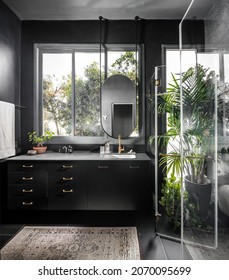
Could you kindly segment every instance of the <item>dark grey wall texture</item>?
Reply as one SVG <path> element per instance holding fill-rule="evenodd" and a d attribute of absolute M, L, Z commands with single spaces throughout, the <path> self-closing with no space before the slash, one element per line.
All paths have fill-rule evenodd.
<path fill-rule="evenodd" d="M 206 48 L 212 48 L 223 51 L 229 51 L 229 31 L 228 33 L 229 25 L 229 1 L 227 0 L 217 0 L 214 7 L 212 9 L 209 13 L 206 19 L 205 24 L 205 38 Z"/>
<path fill-rule="evenodd" d="M 0 2 L 0 100 L 14 103 L 20 96 L 20 55 L 21 33 L 21 22 L 1 0 Z"/>
<path fill-rule="evenodd" d="M 34 92 L 33 81 L 34 68 L 33 51 L 34 43 L 100 43 L 99 20 L 93 21 L 21 21 L 6 7 L 4 3 L 0 0 L 0 100 L 2 100 L 26 106 L 26 110 L 21 110 L 21 121 L 19 116 L 17 117 L 21 124 L 19 144 L 25 150 L 28 145 L 27 132 L 33 130 L 34 109 L 33 108 L 34 101 L 33 90 Z M 143 82 L 147 85 L 154 71 L 154 67 L 162 64 L 162 45 L 178 45 L 179 38 L 178 33 L 179 20 L 141 20 L 138 24 L 138 31 L 137 42 L 143 44 L 145 49 L 144 67 L 145 79 Z M 103 39 L 107 43 L 136 43 L 136 25 L 134 20 L 111 21 L 106 22 L 105 34 Z M 204 21 L 191 21 L 185 25 L 186 30 L 183 43 L 190 44 L 204 44 Z M 146 126 L 146 140 L 150 134 L 153 124 L 151 114 L 146 110 L 145 114 Z"/>

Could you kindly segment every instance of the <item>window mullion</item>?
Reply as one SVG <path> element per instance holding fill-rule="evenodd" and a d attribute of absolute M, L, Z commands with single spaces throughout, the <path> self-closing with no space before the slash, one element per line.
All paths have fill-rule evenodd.
<path fill-rule="evenodd" d="M 104 73 L 105 71 L 104 76 L 104 80 L 107 79 L 108 75 L 108 57 L 107 48 L 105 44 L 104 46 Z"/>
<path fill-rule="evenodd" d="M 40 51 L 39 54 L 39 60 L 38 65 L 41 67 L 38 67 L 39 74 L 38 75 L 38 82 L 39 100 L 38 98 L 39 110 L 38 108 L 39 112 L 40 120 L 38 124 L 38 125 L 35 130 L 38 130 L 38 133 L 42 134 L 44 133 L 44 129 L 43 122 L 44 116 L 43 99 L 43 52 Z"/>
<path fill-rule="evenodd" d="M 72 120 L 71 125 L 72 123 L 72 136 L 75 136 L 75 129 L 76 125 L 75 120 L 76 122 L 75 113 L 75 100 L 76 88 L 75 69 L 75 52 L 73 49 L 72 54 L 72 85 L 71 94 L 72 92 L 71 99 L 72 103 L 71 104 Z"/>

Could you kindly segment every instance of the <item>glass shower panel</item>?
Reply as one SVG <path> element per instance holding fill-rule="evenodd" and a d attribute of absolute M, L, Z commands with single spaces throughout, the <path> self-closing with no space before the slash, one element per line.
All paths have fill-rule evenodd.
<path fill-rule="evenodd" d="M 162 144 L 164 135 L 165 135 L 166 131 L 165 127 L 167 114 L 165 109 L 162 104 L 163 101 L 166 95 L 166 82 L 165 78 L 167 74 L 167 71 L 165 65 L 155 66 L 155 71 L 151 80 L 150 85 L 150 93 L 152 98 L 151 103 L 154 113 L 154 134 L 151 139 L 152 141 L 151 146 L 154 157 L 155 169 L 155 205 L 156 227 L 156 231 L 159 236 L 164 235 L 170 235 L 169 230 L 166 226 L 169 218 L 166 214 L 166 208 L 167 204 L 164 200 L 163 190 L 164 178 L 166 170 L 160 163 L 161 154 L 166 152 L 166 145 Z"/>
<path fill-rule="evenodd" d="M 228 259 L 229 255 L 228 236 L 228 231 L 229 187 L 228 183 L 229 175 L 229 160 L 227 160 L 227 143 L 229 143 L 227 136 L 227 117 L 229 117 L 227 106 L 227 85 L 226 68 L 224 63 L 225 57 L 224 51 L 216 44 L 211 44 L 211 33 L 208 29 L 221 23 L 219 18 L 213 24 L 214 16 L 220 12 L 221 7 L 217 4 L 224 1 L 211 1 L 211 6 L 203 12 L 204 38 L 205 44 L 200 46 L 198 41 L 194 46 L 196 50 L 196 61 L 190 61 L 188 70 L 184 69 L 182 63 L 186 49 L 185 40 L 190 31 L 190 25 L 194 35 L 197 30 L 195 30 L 196 17 L 196 13 L 201 7 L 201 0 L 192 0 L 180 24 L 180 55 L 181 59 L 179 84 L 180 92 L 180 136 L 181 140 L 180 151 L 181 177 L 181 214 L 182 218 L 181 229 L 182 252 L 187 251 L 193 259 Z M 225 216 L 220 216 L 221 208 L 223 209 Z"/>
<path fill-rule="evenodd" d="M 179 108 L 179 101 L 173 93 L 171 86 L 176 76 L 179 78 L 179 63 L 173 63 L 179 61 L 179 49 L 175 50 L 168 49 L 166 51 L 166 66 L 162 65 L 155 67 L 155 71 L 150 84 L 150 95 L 152 99 L 151 102 L 153 106 L 154 126 L 154 130 L 151 144 L 151 151 L 154 156 L 155 176 L 154 175 L 155 191 L 155 195 L 156 237 L 161 245 L 165 259 L 169 259 L 175 256 L 167 249 L 167 245 L 176 242 L 176 247 L 181 249 L 181 193 L 180 191 L 181 187 L 180 176 L 178 170 L 171 167 L 172 166 L 171 159 L 176 159 L 174 152 L 179 149 L 179 133 L 172 128 L 171 124 L 180 109 Z M 195 52 L 186 52 L 188 60 L 190 55 L 195 59 Z M 175 254 L 177 259 L 182 257 L 178 250 Z"/>

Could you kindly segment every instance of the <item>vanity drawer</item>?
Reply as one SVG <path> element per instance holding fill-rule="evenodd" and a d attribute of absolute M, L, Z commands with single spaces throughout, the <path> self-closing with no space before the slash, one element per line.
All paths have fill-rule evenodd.
<path fill-rule="evenodd" d="M 63 173 L 51 173 L 49 174 L 48 183 L 49 185 L 53 185 L 66 186 L 66 185 L 71 186 L 78 184 L 79 184 L 80 180 L 80 175 L 72 172 L 67 172 Z"/>
<path fill-rule="evenodd" d="M 33 198 L 39 196 L 39 197 L 41 196 L 46 197 L 47 195 L 47 187 L 35 185 L 9 185 L 8 188 L 8 196 L 15 196 L 25 198 Z"/>
<path fill-rule="evenodd" d="M 11 184 L 18 184 L 23 185 L 21 184 L 31 185 L 38 184 L 42 185 L 46 185 L 48 180 L 48 177 L 46 172 L 12 172 L 8 173 L 8 183 Z"/>
<path fill-rule="evenodd" d="M 22 161 L 24 162 L 19 161 L 21 162 L 9 162 L 8 165 L 8 172 L 28 172 L 41 171 L 46 169 L 46 165 L 44 164 L 33 162 L 27 161 L 29 162 Z"/>
<path fill-rule="evenodd" d="M 75 162 L 63 162 L 55 163 L 49 164 L 48 169 L 49 172 L 54 173 L 52 172 L 64 173 L 73 172 L 77 172 L 77 170 L 81 169 L 81 166 L 82 164 Z"/>
<path fill-rule="evenodd" d="M 49 202 L 48 207 L 51 210 L 86 210 L 87 208 L 86 193 L 86 189 L 76 185 L 74 186 L 70 186 L 68 185 L 63 187 L 61 186 L 49 186 L 48 191 Z"/>
<path fill-rule="evenodd" d="M 44 197 L 40 196 L 42 197 L 30 198 L 12 197 L 11 196 L 8 200 L 8 209 L 15 210 L 39 210 L 47 210 L 48 208 L 48 201 L 47 197 Z"/>

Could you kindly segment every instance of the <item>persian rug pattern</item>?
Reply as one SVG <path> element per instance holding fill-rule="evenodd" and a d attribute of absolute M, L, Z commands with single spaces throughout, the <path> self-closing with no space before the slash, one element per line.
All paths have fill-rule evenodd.
<path fill-rule="evenodd" d="M 140 255 L 137 231 L 135 227 L 78 227 L 36 226 L 25 226 L 22 230 L 7 243 L 1 250 L 1 259 L 8 260 L 140 260 Z"/>

